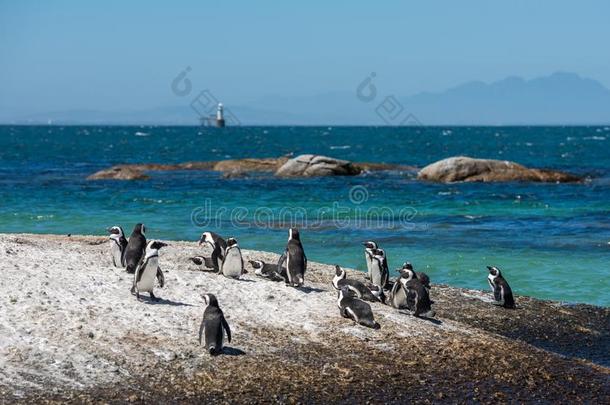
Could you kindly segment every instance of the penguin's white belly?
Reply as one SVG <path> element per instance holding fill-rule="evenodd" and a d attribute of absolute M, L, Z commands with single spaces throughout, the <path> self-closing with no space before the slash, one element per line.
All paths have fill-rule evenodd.
<path fill-rule="evenodd" d="M 111 251 L 112 255 L 113 263 L 115 267 L 122 267 L 122 255 L 120 247 L 114 242 L 110 242 L 112 243 Z"/>
<path fill-rule="evenodd" d="M 372 265 L 371 270 L 371 282 L 375 285 L 376 285 L 380 287 L 384 287 L 382 284 L 382 272 L 378 265 Z"/>
<path fill-rule="evenodd" d="M 371 262 L 371 261 L 367 252 L 365 252 L 365 260 L 366 262 L 369 279 L 371 278 L 372 267 Z"/>
<path fill-rule="evenodd" d="M 241 253 L 238 249 L 231 249 L 227 254 L 224 261 L 222 265 L 222 272 L 224 276 L 230 277 L 237 278 L 241 276 L 242 272 L 242 262 L 243 264 Z"/>
<path fill-rule="evenodd" d="M 149 292 L 153 291 L 154 286 L 157 272 L 158 264 L 158 258 L 154 257 L 153 258 L 149 258 L 145 268 L 143 270 L 140 280 L 137 284 L 137 288 L 139 292 Z"/>

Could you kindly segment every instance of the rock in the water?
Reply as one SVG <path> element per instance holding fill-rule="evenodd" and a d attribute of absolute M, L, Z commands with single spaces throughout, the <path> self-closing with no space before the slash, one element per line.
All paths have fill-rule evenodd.
<path fill-rule="evenodd" d="M 236 173 L 235 172 L 243 173 L 252 172 L 274 172 L 285 163 L 289 159 L 286 157 L 282 157 L 278 158 L 250 158 L 231 160 L 225 160 L 214 163 L 213 171 L 228 172 Z"/>
<path fill-rule="evenodd" d="M 104 170 L 99 171 L 87 177 L 88 180 L 113 179 L 122 180 L 140 180 L 149 178 L 142 170 L 129 166 L 118 165 Z"/>
<path fill-rule="evenodd" d="M 461 156 L 459 157 L 452 157 L 436 162 L 425 167 L 419 172 L 418 179 L 422 180 L 445 183 L 456 182 L 496 182 L 519 181 L 544 182 L 576 182 L 582 180 L 578 177 L 570 174 L 544 169 L 530 169 L 514 162 L 488 159 L 477 159 Z"/>
<path fill-rule="evenodd" d="M 361 173 L 361 168 L 348 161 L 318 155 L 307 154 L 301 155 L 289 160 L 285 163 L 276 171 L 275 175 L 281 177 L 306 177 L 321 176 L 344 175 L 356 175 Z"/>

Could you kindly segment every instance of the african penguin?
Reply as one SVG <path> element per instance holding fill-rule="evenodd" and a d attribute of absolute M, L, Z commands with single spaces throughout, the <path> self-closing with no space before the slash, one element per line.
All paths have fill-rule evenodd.
<path fill-rule="evenodd" d="M 204 340 L 205 347 L 211 355 L 216 355 L 222 353 L 223 349 L 223 344 L 224 332 L 226 332 L 228 342 L 231 343 L 231 333 L 230 328 L 219 305 L 216 297 L 212 294 L 205 294 L 203 297 L 207 306 L 204 311 L 202 320 L 199 331 L 199 342 L 201 345 Z"/>
<path fill-rule="evenodd" d="M 365 259 L 367 267 L 367 276 L 366 278 L 370 280 L 371 278 L 371 269 L 373 257 L 373 253 L 372 252 L 373 250 L 378 248 L 378 246 L 376 242 L 372 241 L 367 241 L 362 243 L 365 248 Z"/>
<path fill-rule="evenodd" d="M 393 284 L 392 288 L 389 294 L 389 305 L 397 309 L 404 309 L 408 308 L 407 295 L 407 291 L 403 287 L 401 283 L 397 279 Z"/>
<path fill-rule="evenodd" d="M 189 260 L 190 260 L 195 264 L 199 266 L 203 264 L 206 268 L 213 269 L 214 267 L 213 261 L 211 257 L 197 256 L 193 257 L 190 257 Z"/>
<path fill-rule="evenodd" d="M 380 325 L 375 321 L 371 307 L 369 304 L 355 297 L 351 296 L 350 291 L 346 285 L 339 290 L 337 303 L 340 310 L 341 316 L 352 319 L 357 323 L 361 325 L 375 329 L 380 329 Z"/>
<path fill-rule="evenodd" d="M 436 312 L 431 309 L 432 302 L 429 297 L 428 291 L 418 278 L 416 278 L 415 274 L 412 270 L 406 269 L 403 275 L 398 280 L 397 284 L 400 284 L 406 294 L 407 306 L 412 312 L 414 316 L 418 317 L 422 316 L 427 317 L 434 317 Z"/>
<path fill-rule="evenodd" d="M 414 272 L 416 277 L 428 290 L 431 289 L 430 280 L 429 276 L 426 273 L 422 272 Z M 405 262 L 402 268 L 397 271 L 402 275 L 402 273 L 406 270 L 410 270 L 414 271 L 414 269 L 411 263 L 409 262 Z"/>
<path fill-rule="evenodd" d="M 506 308 L 513 309 L 515 308 L 515 304 L 511 288 L 507 282 L 503 277 L 499 268 L 491 266 L 487 266 L 489 273 L 488 278 L 488 282 L 493 292 L 495 301 L 494 304 Z"/>
<path fill-rule="evenodd" d="M 139 222 L 134 228 L 126 247 L 124 257 L 126 269 L 128 273 L 134 273 L 138 264 L 143 256 L 147 245 L 145 234 L 145 226 Z"/>
<path fill-rule="evenodd" d="M 278 263 L 278 269 L 282 269 L 281 272 L 286 284 L 292 286 L 302 286 L 304 282 L 304 276 L 307 265 L 307 259 L 302 246 L 298 229 L 294 228 L 290 228 L 287 246 Z M 286 270 L 283 269 L 285 263 Z"/>
<path fill-rule="evenodd" d="M 244 272 L 244 264 L 243 259 L 240 248 L 235 238 L 229 238 L 227 241 L 227 245 L 221 265 L 221 272 L 225 277 L 234 278 L 239 278 Z"/>
<path fill-rule="evenodd" d="M 278 271 L 277 264 L 273 264 L 267 263 L 261 260 L 249 260 L 250 265 L 255 269 L 255 274 L 260 277 L 266 278 L 273 281 L 282 281 L 283 278 Z"/>
<path fill-rule="evenodd" d="M 387 287 L 389 276 L 389 272 L 386 258 L 385 253 L 382 249 L 372 249 L 371 276 L 371 283 L 383 289 Z"/>
<path fill-rule="evenodd" d="M 220 263 L 222 262 L 227 245 L 226 241 L 222 237 L 216 233 L 212 232 L 203 232 L 199 241 L 199 246 L 205 243 L 210 245 L 213 250 L 211 257 L 214 269 L 218 272 L 220 272 Z"/>
<path fill-rule="evenodd" d="M 159 249 L 168 245 L 159 241 L 155 240 L 148 242 L 144 256 L 137 267 L 134 276 L 132 291 L 139 300 L 139 292 L 148 292 L 151 298 L 156 301 L 158 300 L 155 296 L 153 292 L 155 282 L 155 278 L 158 278 L 160 286 L 164 287 L 164 277 L 162 272 L 159 267 Z"/>
<path fill-rule="evenodd" d="M 339 266 L 335 265 L 336 273 L 332 281 L 332 285 L 336 290 L 340 290 L 345 287 L 356 295 L 357 298 L 372 302 L 382 302 L 381 295 L 373 293 L 372 290 L 363 283 L 357 280 L 353 279 L 348 279 L 346 271 Z"/>
<path fill-rule="evenodd" d="M 128 243 L 127 239 L 125 238 L 123 229 L 119 226 L 113 226 L 107 229 L 110 234 L 109 238 L 111 242 L 111 254 L 114 267 L 120 267 L 124 268 L 125 266 L 124 254 Z"/>

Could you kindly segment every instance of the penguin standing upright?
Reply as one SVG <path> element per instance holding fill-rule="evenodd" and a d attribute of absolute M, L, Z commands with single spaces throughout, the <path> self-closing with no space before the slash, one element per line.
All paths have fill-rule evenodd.
<path fill-rule="evenodd" d="M 367 241 L 362 243 L 365 248 L 365 259 L 367 267 L 367 274 L 366 278 L 370 280 L 371 278 L 371 272 L 373 257 L 373 250 L 377 249 L 378 247 L 377 243 L 373 241 Z"/>
<path fill-rule="evenodd" d="M 204 311 L 203 317 L 199 331 L 199 341 L 200 345 L 204 341 L 205 346 L 211 355 L 216 355 L 222 353 L 223 349 L 223 344 L 224 332 L 226 332 L 228 342 L 231 343 L 231 333 L 230 328 L 219 305 L 216 297 L 212 294 L 205 294 L 203 297 L 207 306 Z"/>
<path fill-rule="evenodd" d="M 128 273 L 134 273 L 145 251 L 147 244 L 145 234 L 145 225 L 139 222 L 134 228 L 125 250 L 124 258 L 126 269 Z"/>
<path fill-rule="evenodd" d="M 357 323 L 361 325 L 375 329 L 380 329 L 380 325 L 375 321 L 371 307 L 369 304 L 359 299 L 352 296 L 347 286 L 345 286 L 339 290 L 337 303 L 340 310 L 341 316 L 352 319 Z"/>
<path fill-rule="evenodd" d="M 137 267 L 134 276 L 132 291 L 139 300 L 139 292 L 148 292 L 153 300 L 158 300 L 153 293 L 155 278 L 159 279 L 160 286 L 164 287 L 164 277 L 162 272 L 159 267 L 159 249 L 168 245 L 162 242 L 153 240 L 149 242 L 146 248 L 144 256 Z"/>
<path fill-rule="evenodd" d="M 226 241 L 218 234 L 213 232 L 203 232 L 199 241 L 199 245 L 206 243 L 210 245 L 213 249 L 211 257 L 213 265 L 214 271 L 220 272 L 220 265 L 222 262 L 227 245 Z"/>
<path fill-rule="evenodd" d="M 515 308 L 515 303 L 511 288 L 507 282 L 503 277 L 499 268 L 492 266 L 487 266 L 489 273 L 488 278 L 488 282 L 493 292 L 495 301 L 494 304 L 499 306 L 503 306 L 504 308 L 513 309 Z"/>
<path fill-rule="evenodd" d="M 304 276 L 307 265 L 307 260 L 300 238 L 299 230 L 295 228 L 290 228 L 287 246 L 283 254 L 280 258 L 278 264 L 278 269 L 284 278 L 286 285 L 295 286 L 302 286 L 304 282 Z M 284 262 L 286 266 L 284 271 Z"/>
<path fill-rule="evenodd" d="M 239 278 L 244 272 L 244 264 L 243 259 L 240 248 L 235 238 L 229 238 L 227 241 L 227 245 L 222 262 L 221 267 L 221 272 L 225 277 L 234 278 Z"/>
<path fill-rule="evenodd" d="M 407 307 L 412 311 L 414 316 L 418 317 L 422 315 L 425 317 L 434 317 L 436 312 L 431 309 L 432 302 L 429 297 L 429 294 L 427 289 L 415 275 L 414 271 L 407 269 L 404 272 L 398 280 L 396 284 L 400 284 L 405 292 L 406 293 Z"/>
<path fill-rule="evenodd" d="M 109 238 L 111 242 L 111 255 L 114 267 L 125 267 L 125 262 L 124 258 L 125 252 L 128 242 L 124 235 L 123 227 L 117 226 L 113 226 L 107 229 L 110 234 Z"/>
<path fill-rule="evenodd" d="M 335 265 L 336 273 L 332 281 L 332 285 L 336 290 L 340 290 L 345 287 L 356 295 L 360 299 L 372 302 L 383 302 L 383 295 L 380 295 L 376 289 L 377 295 L 368 287 L 363 283 L 358 280 L 352 279 L 348 279 L 346 271 L 339 266 Z"/>
<path fill-rule="evenodd" d="M 387 287 L 389 276 L 389 272 L 386 258 L 385 253 L 382 249 L 372 249 L 371 275 L 371 283 L 383 289 Z"/>
<path fill-rule="evenodd" d="M 410 270 L 414 271 L 416 278 L 429 290 L 431 289 L 430 280 L 429 276 L 426 273 L 422 272 L 415 272 L 413 267 L 411 263 L 409 262 L 405 262 L 402 267 L 398 272 L 402 275 L 405 271 L 406 270 Z"/>

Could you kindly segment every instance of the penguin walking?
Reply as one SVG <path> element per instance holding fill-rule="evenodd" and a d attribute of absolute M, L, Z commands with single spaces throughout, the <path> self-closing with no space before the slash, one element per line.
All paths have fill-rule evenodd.
<path fill-rule="evenodd" d="M 134 228 L 126 247 L 124 257 L 126 269 L 127 273 L 134 273 L 145 252 L 147 245 L 145 234 L 145 225 L 139 222 Z"/>
<path fill-rule="evenodd" d="M 508 283 L 503 277 L 499 268 L 492 266 L 487 266 L 489 273 L 488 278 L 488 282 L 493 292 L 495 301 L 494 304 L 506 308 L 511 309 L 515 309 L 515 302 L 513 296 L 512 291 Z"/>
<path fill-rule="evenodd" d="M 238 279 L 244 272 L 244 264 L 243 259 L 240 248 L 235 238 L 229 238 L 226 243 L 227 246 L 224 255 L 221 266 L 221 273 L 226 277 Z"/>
<path fill-rule="evenodd" d="M 380 325 L 375 321 L 371 307 L 369 304 L 351 295 L 347 286 L 344 286 L 339 290 L 337 303 L 340 310 L 341 316 L 354 320 L 357 323 L 364 326 L 375 329 L 380 329 Z"/>
<path fill-rule="evenodd" d="M 436 313 L 431 309 L 432 302 L 429 297 L 428 291 L 419 279 L 415 276 L 415 272 L 407 269 L 399 279 L 396 284 L 400 284 L 406 296 L 407 308 L 412 311 L 413 315 L 417 317 L 423 316 L 426 317 L 434 317 Z"/>
<path fill-rule="evenodd" d="M 413 271 L 417 279 L 429 290 L 431 289 L 430 280 L 429 276 L 426 273 L 422 272 L 416 272 L 410 262 L 405 262 L 402 268 L 397 271 L 402 275 L 405 271 L 405 270 L 409 270 Z"/>
<path fill-rule="evenodd" d="M 153 292 L 156 277 L 159 281 L 160 287 L 163 287 L 165 282 L 163 274 L 159 267 L 159 249 L 168 245 L 162 242 L 153 240 L 149 242 L 146 248 L 145 253 L 135 272 L 132 291 L 138 299 L 140 298 L 140 292 L 148 292 L 153 300 L 158 301 Z"/>
<path fill-rule="evenodd" d="M 302 286 L 304 282 L 304 276 L 307 265 L 307 260 L 300 238 L 299 230 L 295 228 L 290 228 L 287 246 L 283 254 L 280 258 L 278 264 L 278 268 L 284 278 L 286 285 L 295 286 Z M 285 271 L 284 268 L 284 262 L 285 264 Z"/>
<path fill-rule="evenodd" d="M 255 274 L 260 277 L 268 279 L 272 281 L 282 281 L 283 278 L 278 271 L 278 266 L 275 264 L 267 263 L 261 260 L 248 260 L 249 264 L 255 269 Z"/>
<path fill-rule="evenodd" d="M 357 298 L 367 301 L 374 302 L 383 302 L 384 299 L 383 295 L 383 291 L 381 288 L 381 296 L 376 288 L 377 295 L 372 290 L 359 280 L 352 279 L 348 279 L 346 271 L 339 266 L 335 264 L 336 273 L 332 281 L 332 285 L 336 290 L 340 290 L 344 287 L 355 294 Z"/>
<path fill-rule="evenodd" d="M 226 332 L 228 342 L 231 343 L 231 331 L 222 311 L 219 307 L 217 298 L 212 294 L 202 295 L 207 306 L 204 311 L 202 321 L 199 330 L 199 342 L 201 345 L 204 340 L 205 347 L 211 355 L 216 355 L 222 353 L 223 349 L 223 344 L 224 332 Z"/>
<path fill-rule="evenodd" d="M 362 244 L 365 248 L 365 259 L 367 267 L 367 274 L 366 278 L 370 280 L 371 278 L 372 265 L 373 257 L 373 250 L 378 249 L 378 244 L 374 241 L 367 241 L 362 243 Z"/>
<path fill-rule="evenodd" d="M 387 286 L 389 278 L 389 272 L 386 258 L 385 253 L 382 249 L 372 249 L 371 276 L 371 283 L 383 289 Z"/>
<path fill-rule="evenodd" d="M 212 232 L 203 232 L 199 241 L 199 246 L 205 243 L 210 245 L 213 249 L 211 257 L 214 270 L 220 273 L 220 265 L 224 257 L 225 251 L 227 247 L 227 243 L 219 234 Z"/>
<path fill-rule="evenodd" d="M 125 266 L 125 261 L 124 257 L 126 248 L 128 243 L 127 239 L 125 238 L 123 229 L 119 226 L 112 226 L 106 230 L 110 233 L 109 238 L 111 242 L 111 255 L 114 266 L 124 268 Z"/>

